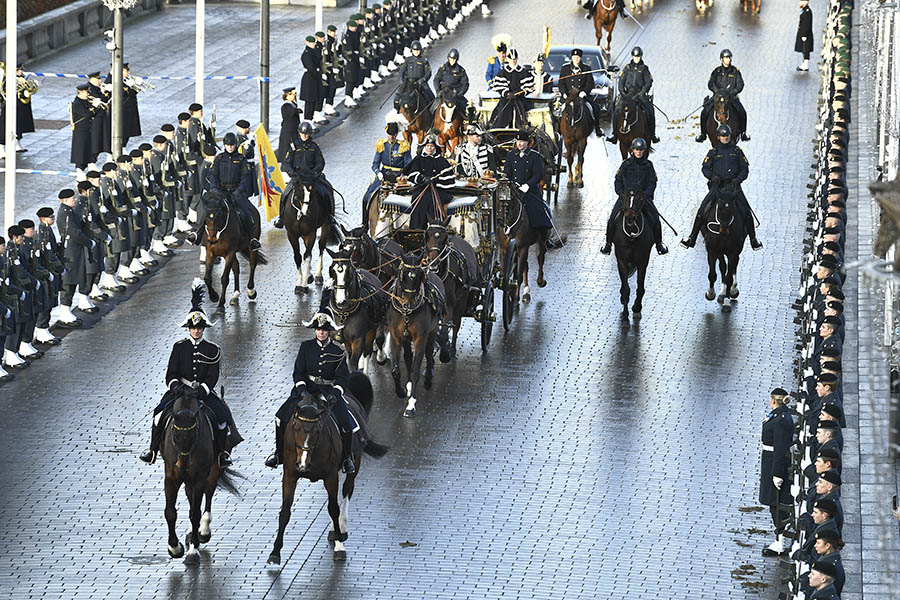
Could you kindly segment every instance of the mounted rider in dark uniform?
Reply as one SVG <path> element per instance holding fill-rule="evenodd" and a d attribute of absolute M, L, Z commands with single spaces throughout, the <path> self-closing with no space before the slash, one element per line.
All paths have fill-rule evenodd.
<path fill-rule="evenodd" d="M 646 156 L 647 144 L 643 138 L 636 138 L 631 145 L 631 155 L 623 161 L 615 176 L 615 189 L 617 197 L 606 226 L 606 243 L 601 249 L 601 253 L 610 255 L 615 227 L 615 220 L 623 207 L 622 199 L 623 195 L 632 190 L 640 191 L 644 197 L 643 214 L 650 221 L 657 250 L 660 255 L 666 254 L 669 250 L 663 243 L 661 237 L 661 223 L 659 214 L 653 201 L 657 182 L 657 178 L 653 164 Z"/>
<path fill-rule="evenodd" d="M 411 43 L 410 48 L 413 55 L 406 58 L 399 71 L 401 82 L 405 84 L 407 83 L 420 90 L 423 95 L 426 105 L 434 102 L 435 96 L 431 89 L 429 84 L 432 74 L 432 70 L 428 59 L 422 55 L 422 44 L 417 40 Z"/>
<path fill-rule="evenodd" d="M 597 104 L 597 97 L 591 93 L 594 89 L 594 81 L 593 74 L 581 64 L 583 52 L 580 48 L 572 48 L 570 62 L 563 65 L 560 71 L 558 82 L 559 90 L 562 97 L 566 99 L 573 88 L 579 90 L 579 94 L 590 108 L 595 125 L 595 132 L 598 137 L 602 137 L 604 133 L 601 127 L 600 110 Z"/>
<path fill-rule="evenodd" d="M 584 18 L 588 20 L 592 20 L 596 11 L 596 7 L 598 0 L 585 0 L 581 6 L 588 11 Z M 613 0 L 615 6 L 618 11 L 619 16 L 624 19 L 627 18 L 625 0 Z M 604 6 L 606 3 L 604 0 Z"/>
<path fill-rule="evenodd" d="M 515 147 L 508 153 L 504 167 L 504 171 L 510 181 L 518 190 L 532 228 L 537 229 L 545 228 L 549 231 L 553 226 L 549 207 L 543 200 L 540 185 L 544 175 L 544 166 L 542 157 L 538 152 L 528 147 L 531 135 L 527 129 L 521 129 L 516 134 Z"/>
<path fill-rule="evenodd" d="M 756 237 L 754 219 L 752 211 L 740 185 L 749 175 L 749 164 L 742 150 L 731 141 L 732 132 L 728 125 L 720 125 L 717 130 L 720 145 L 710 150 L 704 160 L 702 170 L 705 177 L 709 180 L 708 185 L 710 190 L 702 202 L 697 214 L 689 237 L 681 242 L 684 247 L 692 248 L 703 224 L 704 215 L 710 204 L 715 201 L 717 191 L 721 189 L 730 189 L 736 192 L 735 204 L 742 213 L 751 246 L 755 251 L 763 247 Z"/>
<path fill-rule="evenodd" d="M 208 173 L 209 190 L 220 193 L 228 199 L 235 208 L 244 229 L 250 236 L 250 246 L 254 251 L 262 246 L 258 240 L 260 220 L 258 210 L 250 202 L 249 197 L 253 191 L 252 172 L 245 156 L 237 150 L 237 136 L 229 131 L 224 137 L 224 152 L 217 154 Z M 204 221 L 201 217 L 198 221 L 198 228 L 188 237 L 193 241 L 200 239 Z"/>
<path fill-rule="evenodd" d="M 330 339 L 330 333 L 340 329 L 328 314 L 318 312 L 306 326 L 315 330 L 315 338 L 301 343 L 294 366 L 293 375 L 294 387 L 290 397 L 276 412 L 276 451 L 266 459 L 265 465 L 273 469 L 283 462 L 282 452 L 284 433 L 303 391 L 316 395 L 322 395 L 329 399 L 332 417 L 341 432 L 343 447 L 343 468 L 345 473 L 353 472 L 355 468 L 352 458 L 352 435 L 361 428 L 350 412 L 344 394 L 350 374 L 344 350 Z"/>
<path fill-rule="evenodd" d="M 720 54 L 722 65 L 715 68 L 710 77 L 707 88 L 714 94 L 705 98 L 700 117 L 700 134 L 695 138 L 697 142 L 702 142 L 707 139 L 705 127 L 709 114 L 713 107 L 713 95 L 721 94 L 730 100 L 731 107 L 736 111 L 742 132 L 741 141 L 749 141 L 750 137 L 746 134 L 747 126 L 747 113 L 737 95 L 744 89 L 744 82 L 739 69 L 732 64 L 732 52 L 728 49 L 723 49 Z"/>
<path fill-rule="evenodd" d="M 649 93 L 652 87 L 653 79 L 649 69 L 642 59 L 643 52 L 640 47 L 636 46 L 631 50 L 632 62 L 628 63 L 620 72 L 618 84 L 619 97 L 614 108 L 611 120 L 613 124 L 611 133 L 606 140 L 613 144 L 617 140 L 615 124 L 621 107 L 622 97 L 627 96 L 633 98 L 639 105 L 644 112 L 651 134 L 651 141 L 656 144 L 660 141 L 656 134 L 655 114 L 653 105 L 649 97 Z"/>
<path fill-rule="evenodd" d="M 231 465 L 230 451 L 242 441 L 227 404 L 215 394 L 220 371 L 221 350 L 218 345 L 202 339 L 205 328 L 211 326 L 202 307 L 204 293 L 202 280 L 194 279 L 191 311 L 187 316 L 181 326 L 189 329 L 189 336 L 175 343 L 170 356 L 165 379 L 168 389 L 153 413 L 153 417 L 150 448 L 140 455 L 140 459 L 150 464 L 154 462 L 161 444 L 169 409 L 187 386 L 195 389 L 201 402 L 212 410 L 215 416 L 214 431 L 214 443 L 219 466 L 223 468 Z"/>
<path fill-rule="evenodd" d="M 422 142 L 422 153 L 411 160 L 402 171 L 408 176 L 409 182 L 413 185 L 412 198 L 416 199 L 411 207 L 409 228 L 425 230 L 428 222 L 446 211 L 444 207 L 452 201 L 452 195 L 448 190 L 453 187 L 455 180 L 452 166 L 439 149 L 438 139 L 436 133 L 428 133 Z"/>
<path fill-rule="evenodd" d="M 304 121 L 299 127 L 299 141 L 295 143 L 295 147 L 289 151 L 284 160 L 284 166 L 291 179 L 285 188 L 280 205 L 279 216 L 273 222 L 273 226 L 279 228 L 283 227 L 284 209 L 287 203 L 283 201 L 294 186 L 301 185 L 310 190 L 314 188 L 320 196 L 326 200 L 332 217 L 335 211 L 333 188 L 324 176 L 325 160 L 320 148 L 311 138 L 313 128 L 309 122 Z"/>
<path fill-rule="evenodd" d="M 437 96 L 431 108 L 435 110 L 440 106 L 440 97 L 443 90 L 447 89 L 454 93 L 455 97 L 454 100 L 456 111 L 461 111 L 465 109 L 467 102 L 465 95 L 469 88 L 469 80 L 465 69 L 458 63 L 459 57 L 459 52 L 455 47 L 449 51 L 447 58 L 447 62 L 440 66 L 434 78 L 435 91 Z"/>

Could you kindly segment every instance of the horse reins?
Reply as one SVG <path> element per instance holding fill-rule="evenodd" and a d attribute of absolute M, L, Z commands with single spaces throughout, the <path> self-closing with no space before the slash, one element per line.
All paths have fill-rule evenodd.
<path fill-rule="evenodd" d="M 229 225 L 230 219 L 230 211 L 227 203 L 228 202 L 224 203 L 225 207 L 226 220 L 225 225 L 221 229 L 217 230 L 214 228 L 211 229 L 205 222 L 204 224 L 207 234 L 207 238 L 210 243 L 216 243 L 217 239 L 217 232 L 225 231 Z"/>

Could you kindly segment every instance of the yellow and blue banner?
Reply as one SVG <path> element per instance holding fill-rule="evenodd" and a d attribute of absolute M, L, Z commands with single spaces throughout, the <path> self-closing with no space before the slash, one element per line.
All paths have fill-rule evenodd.
<path fill-rule="evenodd" d="M 258 171 L 257 175 L 259 186 L 259 201 L 265 208 L 265 217 L 268 222 L 279 214 L 281 197 L 285 187 L 285 182 L 273 149 L 261 123 L 255 130 L 256 144 L 258 151 Z"/>

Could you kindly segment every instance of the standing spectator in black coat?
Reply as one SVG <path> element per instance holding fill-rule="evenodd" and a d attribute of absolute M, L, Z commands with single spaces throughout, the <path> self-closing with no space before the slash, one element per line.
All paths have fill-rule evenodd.
<path fill-rule="evenodd" d="M 321 77 L 321 54 L 316 45 L 316 40 L 314 36 L 306 36 L 306 47 L 301 56 L 301 62 L 305 70 L 301 78 L 300 97 L 304 102 L 304 119 L 314 123 L 321 123 L 328 122 L 322 120 L 321 115 L 317 113 L 317 107 L 322 97 L 323 89 Z M 318 128 L 314 127 L 314 131 L 318 131 Z"/>
<path fill-rule="evenodd" d="M 763 556 L 778 556 L 786 554 L 787 550 L 783 533 L 790 514 L 780 508 L 780 504 L 790 504 L 790 494 L 789 467 L 791 462 L 790 451 L 793 434 L 793 421 L 787 404 L 791 397 L 783 388 L 776 388 L 770 393 L 769 402 L 770 411 L 762 425 L 762 456 L 761 460 L 759 502 L 769 507 L 775 527 L 776 541 L 763 550 Z"/>
<path fill-rule="evenodd" d="M 94 108 L 88 99 L 89 91 L 89 85 L 85 83 L 78 86 L 76 98 L 70 104 L 70 119 L 72 130 L 70 161 L 76 165 L 76 178 L 84 181 L 87 164 L 93 161 L 92 144 L 92 136 L 91 132 Z"/>
<path fill-rule="evenodd" d="M 795 52 L 803 54 L 803 60 L 796 70 L 805 72 L 809 70 L 809 61 L 813 46 L 812 12 L 808 5 L 808 0 L 800 0 L 800 6 L 801 10 L 799 20 L 798 30 L 795 43 Z"/>
<path fill-rule="evenodd" d="M 297 93 L 295 87 L 284 88 L 282 96 L 284 101 L 281 108 L 282 122 L 279 137 L 279 144 L 276 153 L 276 157 L 279 162 L 283 162 L 295 146 L 299 138 L 299 133 L 300 117 L 297 102 Z"/>

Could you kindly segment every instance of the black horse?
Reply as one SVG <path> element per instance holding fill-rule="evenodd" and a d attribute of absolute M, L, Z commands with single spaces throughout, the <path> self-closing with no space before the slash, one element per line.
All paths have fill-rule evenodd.
<path fill-rule="evenodd" d="M 633 139 L 642 138 L 647 142 L 647 155 L 651 152 L 652 139 L 650 133 L 650 124 L 639 101 L 632 96 L 622 95 L 619 100 L 621 103 L 619 108 L 616 112 L 616 120 L 612 124 L 613 130 L 619 143 L 620 151 L 623 160 L 628 157 Z"/>
<path fill-rule="evenodd" d="M 349 367 L 354 370 L 358 369 L 362 357 L 362 371 L 368 375 L 369 361 L 374 349 L 376 336 L 385 316 L 387 297 L 380 280 L 374 275 L 353 265 L 350 252 L 343 250 L 335 252 L 328 250 L 332 263 L 329 272 L 334 285 L 327 308 L 339 325 L 343 326 L 341 334 L 349 359 Z"/>
<path fill-rule="evenodd" d="M 630 295 L 629 278 L 637 271 L 637 285 L 635 299 L 632 309 L 635 318 L 640 318 L 642 311 L 642 301 L 645 291 L 645 276 L 654 240 L 652 228 L 644 211 L 645 197 L 639 190 L 626 190 L 622 198 L 622 209 L 614 222 L 615 229 L 613 240 L 621 284 L 620 291 L 620 300 L 623 307 L 622 317 L 627 318 Z"/>
<path fill-rule="evenodd" d="M 210 526 L 212 498 L 217 486 L 221 485 L 226 491 L 240 495 L 227 470 L 222 470 L 217 463 L 214 448 L 213 424 L 216 417 L 201 409 L 196 390 L 186 387 L 180 397 L 176 399 L 172 407 L 171 417 L 165 427 L 161 454 L 165 463 L 165 516 L 168 527 L 168 553 L 173 558 L 184 557 L 184 564 L 199 564 L 198 546 L 211 540 Z M 186 536 L 187 553 L 176 535 L 175 528 L 177 515 L 176 504 L 177 494 L 183 483 L 190 507 L 191 532 Z M 206 498 L 205 511 L 201 512 L 201 505 L 205 494 Z"/>
<path fill-rule="evenodd" d="M 267 264 L 267 259 L 261 250 L 252 250 L 250 244 L 251 238 L 259 239 L 260 233 L 260 223 L 258 213 L 254 215 L 253 231 L 245 231 L 237 214 L 237 208 L 223 195 L 212 190 L 203 195 L 203 204 L 206 210 L 204 222 L 206 255 L 204 280 L 211 300 L 218 303 L 216 313 L 223 313 L 226 292 L 229 282 L 230 273 L 234 273 L 234 291 L 229 302 L 236 305 L 240 294 L 238 253 L 249 261 L 250 271 L 247 288 L 248 299 L 253 300 L 258 296 L 255 287 L 255 272 L 258 264 Z M 222 294 L 217 293 L 212 284 L 212 271 L 215 260 L 221 256 L 225 260 L 221 278 Z"/>
<path fill-rule="evenodd" d="M 450 233 L 448 229 L 450 218 L 430 221 L 425 231 L 425 247 L 429 268 L 438 275 L 444 286 L 446 297 L 446 320 L 453 332 L 444 331 L 443 323 L 439 335 L 442 341 L 440 359 L 444 364 L 457 356 L 457 339 L 462 319 L 469 309 L 480 301 L 481 289 L 477 287 L 478 273 L 477 259 L 473 248 L 463 239 Z"/>
<path fill-rule="evenodd" d="M 703 223 L 701 231 L 706 247 L 709 270 L 708 275 L 709 287 L 705 294 L 706 299 L 711 301 L 717 297 L 713 288 L 717 278 L 715 269 L 718 262 L 723 282 L 718 295 L 718 300 L 724 312 L 731 312 L 731 301 L 738 297 L 739 291 L 736 280 L 739 260 L 747 236 L 745 218 L 738 206 L 738 195 L 742 193 L 739 186 L 731 188 L 719 188 L 710 192 L 715 196 L 703 214 Z"/>
<path fill-rule="evenodd" d="M 341 240 L 340 235 L 331 207 L 331 200 L 320 195 L 315 186 L 306 186 L 298 183 L 292 187 L 280 201 L 289 203 L 283 209 L 284 227 L 293 251 L 293 256 L 298 276 L 294 292 L 298 294 L 307 292 L 310 284 L 314 281 L 318 284 L 323 283 L 323 257 L 326 247 L 339 244 Z M 319 238 L 318 244 L 319 256 L 315 280 L 311 273 L 311 261 L 313 248 L 318 232 Z M 300 239 L 304 242 L 304 253 L 300 253 Z"/>
<path fill-rule="evenodd" d="M 419 252 L 404 255 L 399 266 L 399 272 L 391 291 L 386 320 L 391 340 L 392 375 L 398 397 L 407 398 L 407 405 L 403 414 L 407 417 L 415 417 L 416 390 L 423 357 L 426 361 L 424 384 L 426 390 L 431 388 L 434 369 L 434 350 L 437 332 L 441 317 L 445 312 L 445 291 L 442 283 L 436 274 L 428 272 L 422 263 L 422 256 Z M 405 389 L 402 384 L 400 366 L 401 348 L 408 375 Z"/>
<path fill-rule="evenodd" d="M 426 133 L 432 128 L 434 120 L 434 112 L 431 107 L 431 102 L 426 96 L 423 91 L 410 80 L 406 80 L 401 85 L 394 98 L 394 109 L 409 123 L 403 132 L 404 138 L 412 144 L 412 134 L 416 134 L 417 143 L 421 144 Z"/>
<path fill-rule="evenodd" d="M 729 97 L 720 93 L 716 93 L 711 100 L 712 106 L 705 123 L 701 124 L 712 147 L 716 147 L 720 144 L 717 133 L 717 130 L 720 125 L 727 125 L 731 128 L 732 134 L 731 140 L 739 140 L 744 132 L 744 128 L 737 110 L 735 110 Z"/>
<path fill-rule="evenodd" d="M 329 540 L 334 542 L 333 560 L 338 561 L 346 560 L 346 550 L 343 544 L 348 538 L 347 519 L 349 504 L 360 469 L 362 451 L 375 458 L 383 457 L 390 448 L 368 439 L 367 418 L 375 396 L 368 376 L 355 370 L 350 376 L 346 393 L 350 411 L 360 425 L 360 431 L 354 434 L 353 455 L 355 471 L 346 475 L 342 490 L 343 505 L 339 504 L 337 499 L 340 469 L 342 461 L 342 443 L 340 431 L 330 415 L 330 406 L 323 396 L 303 392 L 286 428 L 283 445 L 282 503 L 279 515 L 279 526 L 273 549 L 268 559 L 268 564 L 280 564 L 285 529 L 289 521 L 297 483 L 301 477 L 313 482 L 322 480 L 328 495 L 328 510 L 331 521 Z"/>

